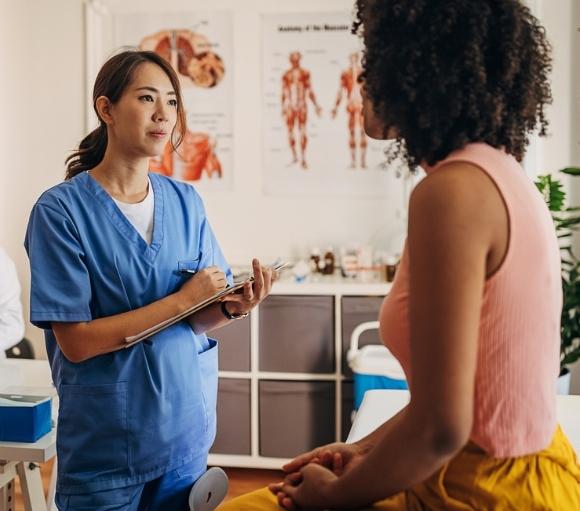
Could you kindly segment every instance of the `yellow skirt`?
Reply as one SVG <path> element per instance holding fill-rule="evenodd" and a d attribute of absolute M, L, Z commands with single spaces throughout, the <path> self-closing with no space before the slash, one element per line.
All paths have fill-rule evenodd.
<path fill-rule="evenodd" d="M 459 511 L 475 510 L 504 511 L 510 510 L 519 511 L 559 510 L 566 511 L 580 510 L 580 466 L 573 448 L 559 425 L 550 446 L 539 453 L 515 458 L 497 459 L 489 457 L 477 446 L 470 443 L 430 478 L 412 488 L 377 503 L 366 509 L 389 511 L 399 510 L 420 511 L 440 510 Z M 219 507 L 217 511 L 278 511 L 277 499 L 266 489 L 262 489 L 226 502 Z"/>

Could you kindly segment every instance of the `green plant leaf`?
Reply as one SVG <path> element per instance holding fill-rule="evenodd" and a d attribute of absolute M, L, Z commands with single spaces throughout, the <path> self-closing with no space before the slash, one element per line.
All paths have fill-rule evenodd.
<path fill-rule="evenodd" d="M 575 218 L 564 219 L 561 221 L 559 227 L 562 228 L 567 228 L 580 224 L 580 217 L 573 217 Z"/>
<path fill-rule="evenodd" d="M 561 257 L 562 273 L 561 278 L 563 306 L 561 311 L 560 348 L 560 368 L 571 365 L 580 359 L 580 263 L 574 254 L 572 245 L 566 242 L 561 248 Z M 562 182 L 548 174 L 537 177 L 535 183 L 552 215 L 556 234 L 559 240 L 570 238 L 580 225 L 580 215 L 576 214 L 580 207 L 566 205 L 566 195 Z M 562 173 L 574 176 L 580 176 L 580 167 L 569 167 L 561 170 Z"/>
<path fill-rule="evenodd" d="M 580 168 L 576 167 L 569 167 L 562 169 L 559 171 L 565 174 L 576 176 L 579 176 L 580 174 Z"/>

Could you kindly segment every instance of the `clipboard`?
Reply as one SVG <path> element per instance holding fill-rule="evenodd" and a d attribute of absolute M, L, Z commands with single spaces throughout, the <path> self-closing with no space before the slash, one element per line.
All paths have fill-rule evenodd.
<path fill-rule="evenodd" d="M 255 281 L 252 276 L 240 282 L 227 287 L 221 291 L 196 304 L 179 314 L 161 322 L 135 335 L 126 337 L 124 348 L 128 348 L 141 341 L 148 338 L 173 325 L 181 321 L 212 304 L 220 302 L 225 296 L 240 291 L 244 287 L 246 283 Z M 273 265 L 272 271 L 279 271 L 288 265 L 287 261 Z"/>

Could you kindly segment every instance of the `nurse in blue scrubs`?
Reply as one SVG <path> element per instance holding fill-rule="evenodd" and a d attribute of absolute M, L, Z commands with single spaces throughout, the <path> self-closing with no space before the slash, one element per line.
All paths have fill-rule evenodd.
<path fill-rule="evenodd" d="M 245 286 L 242 294 L 231 296 L 228 301 L 205 309 L 189 321 L 183 321 L 125 350 L 123 340 L 171 317 L 227 286 L 233 277 L 207 219 L 203 204 L 194 187 L 148 172 L 149 158 L 160 155 L 169 139 L 177 147 L 186 129 L 179 80 L 169 64 L 153 52 L 129 51 L 118 54 L 105 63 L 96 78 L 93 99 L 100 126 L 87 136 L 68 160 L 67 180 L 43 193 L 31 212 L 25 243 L 31 266 L 31 321 L 44 330 L 48 354 L 60 402 L 57 436 L 58 472 L 56 502 L 59 510 L 186 510 L 190 486 L 204 473 L 216 426 L 217 346 L 204 333 L 245 315 L 270 292 L 272 271 L 253 260 L 254 284 Z"/>

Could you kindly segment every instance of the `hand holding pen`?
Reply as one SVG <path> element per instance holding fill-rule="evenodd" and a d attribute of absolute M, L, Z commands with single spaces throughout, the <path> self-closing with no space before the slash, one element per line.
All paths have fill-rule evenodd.
<path fill-rule="evenodd" d="M 186 273 L 191 273 L 192 277 L 185 282 L 179 291 L 184 296 L 186 303 L 195 304 L 200 302 L 212 296 L 223 289 L 227 286 L 227 281 L 224 273 L 218 266 L 211 266 L 198 271 L 185 270 Z"/>

